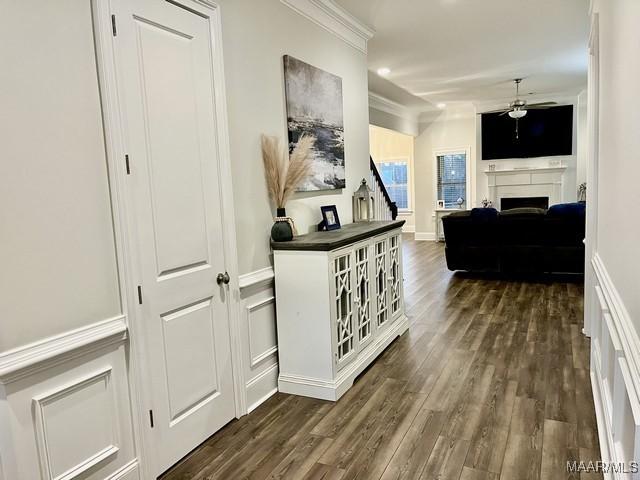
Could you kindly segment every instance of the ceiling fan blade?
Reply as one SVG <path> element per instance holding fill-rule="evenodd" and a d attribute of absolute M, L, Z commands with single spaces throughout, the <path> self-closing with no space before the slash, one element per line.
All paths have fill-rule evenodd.
<path fill-rule="evenodd" d="M 502 113 L 500 112 L 506 113 L 512 110 L 509 108 L 501 108 L 503 109 L 492 110 L 490 111 L 480 112 L 477 114 L 481 114 L 498 113 Z"/>
<path fill-rule="evenodd" d="M 502 116 L 507 114 L 511 112 L 512 110 L 510 109 L 508 110 L 507 110 L 499 114 L 501 115 L 498 116 Z"/>
<path fill-rule="evenodd" d="M 527 107 L 547 106 L 557 105 L 557 102 L 550 101 L 548 102 L 543 102 L 527 104 Z"/>

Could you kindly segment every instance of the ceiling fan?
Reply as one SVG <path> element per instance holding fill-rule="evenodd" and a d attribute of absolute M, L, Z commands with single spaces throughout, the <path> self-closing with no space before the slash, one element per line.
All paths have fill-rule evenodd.
<path fill-rule="evenodd" d="M 525 100 L 520 99 L 519 94 L 519 86 L 522 81 L 521 77 L 514 79 L 514 81 L 516 88 L 516 97 L 513 101 L 509 103 L 508 107 L 494 110 L 482 113 L 500 113 L 501 115 L 508 114 L 511 118 L 518 119 L 524 117 L 529 109 L 545 109 L 557 104 L 557 102 L 545 102 L 530 104 Z"/>
<path fill-rule="evenodd" d="M 509 103 L 508 107 L 482 113 L 500 113 L 501 116 L 507 114 L 512 118 L 516 120 L 516 126 L 515 135 L 517 140 L 519 137 L 518 124 L 518 120 L 526 116 L 528 110 L 539 109 L 546 109 L 558 103 L 556 102 L 544 102 L 528 104 L 526 100 L 519 99 L 519 86 L 522 81 L 522 78 L 516 78 L 514 81 L 516 88 L 516 97 L 513 101 Z"/>

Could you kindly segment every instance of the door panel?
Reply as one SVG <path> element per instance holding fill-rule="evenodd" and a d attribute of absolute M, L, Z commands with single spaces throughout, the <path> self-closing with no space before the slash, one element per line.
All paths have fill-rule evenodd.
<path fill-rule="evenodd" d="M 144 121 L 147 131 L 149 169 L 157 261 L 160 275 L 208 263 L 208 240 L 206 231 L 204 197 L 200 164 L 198 132 L 197 92 L 194 88 L 196 72 L 193 63 L 197 54 L 196 39 L 185 33 L 171 30 L 156 24 L 149 24 L 147 19 L 134 18 L 138 40 L 138 56 L 141 64 L 140 73 L 145 96 Z"/>
<path fill-rule="evenodd" d="M 193 368 L 194 365 L 216 366 L 215 352 L 213 312 L 212 298 L 205 300 L 162 316 L 165 357 L 167 372 L 167 380 L 170 410 L 170 422 L 177 422 L 185 413 L 204 402 L 211 400 L 218 392 L 218 375 L 215 368 Z"/>
<path fill-rule="evenodd" d="M 118 30 L 114 42 L 124 127 L 125 147 L 130 158 L 131 172 L 127 179 L 132 207 L 132 217 L 143 299 L 136 316 L 142 325 L 146 372 L 150 386 L 144 397 L 153 413 L 154 426 L 147 431 L 155 457 L 153 474 L 160 474 L 235 416 L 229 332 L 228 291 L 216 282 L 217 273 L 225 271 L 215 103 L 210 23 L 208 19 L 176 4 L 157 0 L 112 0 Z"/>

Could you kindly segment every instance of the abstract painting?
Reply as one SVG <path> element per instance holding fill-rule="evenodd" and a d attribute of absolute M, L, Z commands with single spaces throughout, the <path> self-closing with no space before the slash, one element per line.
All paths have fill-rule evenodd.
<path fill-rule="evenodd" d="M 313 150 L 313 167 L 311 175 L 300 187 L 298 191 L 310 191 L 340 189 L 345 188 L 344 132 L 343 115 L 342 86 L 341 78 L 285 54 L 284 59 L 285 83 L 289 149 L 291 153 L 301 135 L 312 135 L 315 139 Z"/>

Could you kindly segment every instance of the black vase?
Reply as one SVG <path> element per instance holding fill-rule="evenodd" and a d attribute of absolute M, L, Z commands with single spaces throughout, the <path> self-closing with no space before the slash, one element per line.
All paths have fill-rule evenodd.
<path fill-rule="evenodd" d="M 271 237 L 273 241 L 280 242 L 285 241 L 289 241 L 293 239 L 293 234 L 291 226 L 289 222 L 283 220 L 279 220 L 274 223 L 271 230 Z M 277 217 L 285 217 L 286 213 L 284 208 L 277 208 Z"/>

